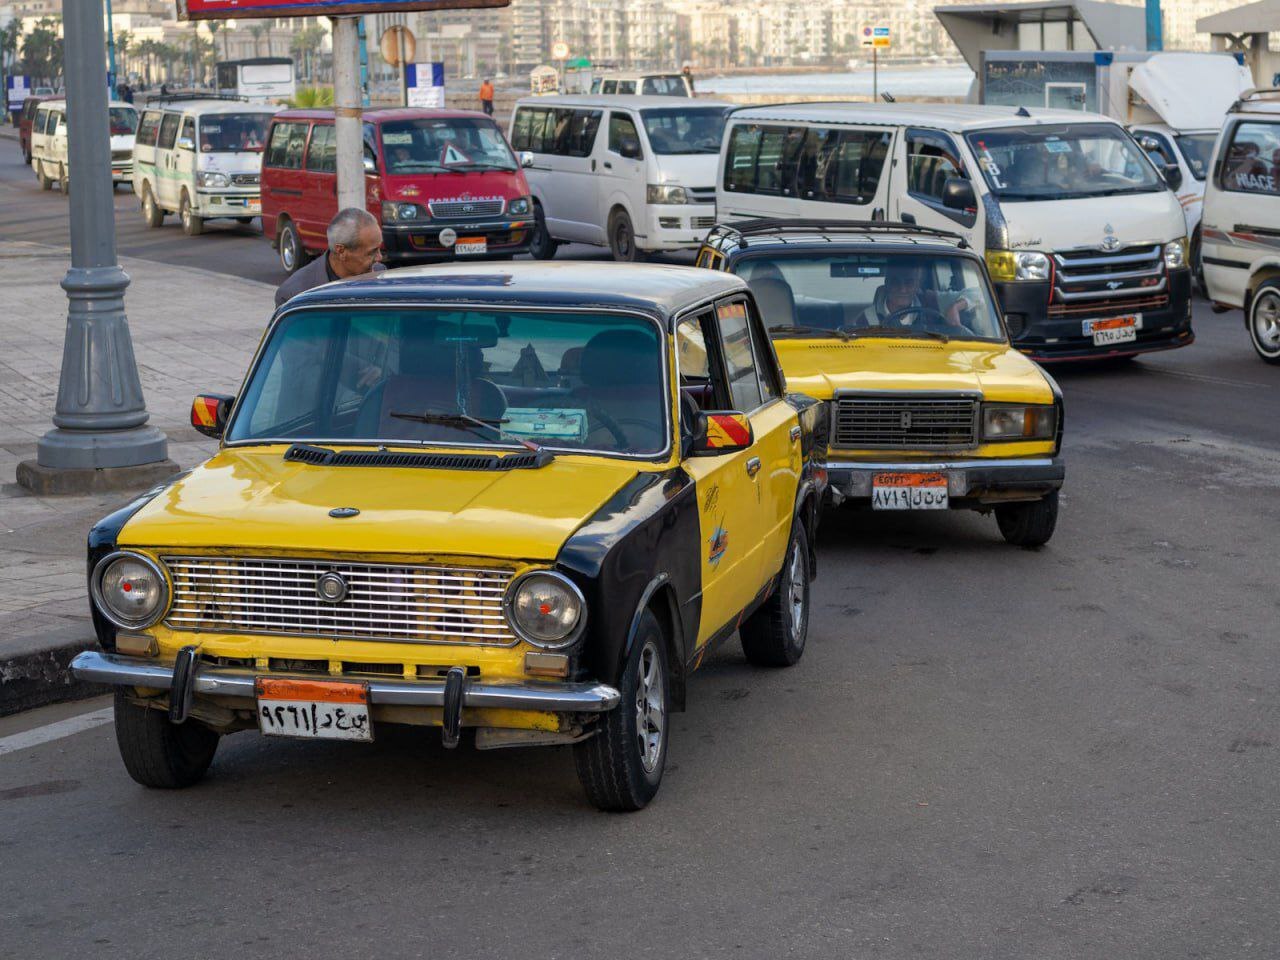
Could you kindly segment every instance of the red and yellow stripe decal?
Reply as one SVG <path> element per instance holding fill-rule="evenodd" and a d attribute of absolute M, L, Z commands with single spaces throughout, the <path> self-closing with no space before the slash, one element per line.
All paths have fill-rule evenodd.
<path fill-rule="evenodd" d="M 751 441 L 751 430 L 750 423 L 744 415 L 715 413 L 709 413 L 707 417 L 707 447 L 713 449 L 737 446 L 748 446 Z"/>
<path fill-rule="evenodd" d="M 193 402 L 191 413 L 191 425 L 196 427 L 217 428 L 218 399 L 202 396 L 197 396 Z"/>

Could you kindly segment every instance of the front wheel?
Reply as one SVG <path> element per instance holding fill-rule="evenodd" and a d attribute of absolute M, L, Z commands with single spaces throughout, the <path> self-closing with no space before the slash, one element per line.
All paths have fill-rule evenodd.
<path fill-rule="evenodd" d="M 182 228 L 184 234 L 192 237 L 202 235 L 204 223 L 203 218 L 195 214 L 188 194 L 184 191 L 181 197 L 179 210 Z"/>
<path fill-rule="evenodd" d="M 165 213 L 156 201 L 149 185 L 145 185 L 142 206 L 144 220 L 149 228 L 157 228 L 163 225 Z"/>
<path fill-rule="evenodd" d="M 1001 533 L 1007 542 L 1015 546 L 1030 548 L 1042 546 L 1049 541 L 1055 531 L 1059 502 L 1058 490 L 1037 501 L 1005 504 L 995 507 L 996 518 Z"/>
<path fill-rule="evenodd" d="M 608 237 L 610 250 L 616 262 L 642 262 L 646 256 L 636 245 L 636 240 L 632 223 L 626 211 L 619 209 L 610 216 Z"/>
<path fill-rule="evenodd" d="M 115 726 L 118 748 L 127 771 L 134 780 L 143 786 L 160 789 L 177 789 L 190 786 L 202 779 L 211 764 L 220 739 L 219 734 L 192 719 L 180 725 L 170 722 L 167 712 L 130 702 L 122 691 L 116 691 L 114 704 Z"/>
<path fill-rule="evenodd" d="M 559 245 L 558 241 L 551 237 L 546 225 L 545 218 L 541 205 L 535 205 L 535 225 L 530 244 L 529 251 L 532 257 L 539 260 L 549 260 L 554 257 Z"/>
<path fill-rule="evenodd" d="M 1259 357 L 1264 361 L 1271 364 L 1280 364 L 1280 286 L 1272 282 L 1268 282 L 1261 285 L 1252 300 L 1249 313 L 1249 331 L 1252 344 Z"/>
<path fill-rule="evenodd" d="M 777 587 L 761 607 L 740 626 L 740 639 L 745 656 L 753 665 L 780 667 L 794 665 L 802 656 L 807 636 L 810 580 L 807 537 L 803 524 L 797 519 L 784 561 Z"/>
<path fill-rule="evenodd" d="M 1190 243 L 1190 266 L 1194 282 L 1200 293 L 1205 297 L 1209 296 L 1204 274 L 1201 244 L 1202 244 L 1200 228 L 1197 226 Z"/>
<path fill-rule="evenodd" d="M 53 179 L 47 175 L 43 161 L 36 161 L 36 174 L 41 190 L 47 191 L 51 190 L 53 183 Z"/>
<path fill-rule="evenodd" d="M 573 746 L 578 776 L 590 802 L 599 809 L 606 811 L 634 811 L 643 808 L 656 794 L 661 782 L 667 753 L 669 689 L 665 642 L 662 629 L 654 615 L 647 609 L 641 616 L 635 641 L 626 663 L 620 685 L 620 704 L 601 719 L 600 728 L 591 738 Z"/>

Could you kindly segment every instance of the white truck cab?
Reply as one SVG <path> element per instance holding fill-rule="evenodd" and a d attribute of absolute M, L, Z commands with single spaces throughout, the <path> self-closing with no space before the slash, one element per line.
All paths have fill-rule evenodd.
<path fill-rule="evenodd" d="M 245 223 L 260 215 L 260 172 L 267 127 L 278 106 L 248 103 L 238 99 L 195 99 L 182 97 L 154 102 L 143 110 L 133 151 L 132 184 L 148 226 L 160 227 L 168 213 L 179 214 L 184 232 L 192 236 L 202 233 L 205 220 L 230 217 Z"/>
<path fill-rule="evenodd" d="M 717 215 L 722 222 L 764 217 L 899 221 L 956 233 L 984 254 L 1016 348 L 1042 362 L 1128 356 L 1192 343 L 1188 244 L 1182 207 L 1161 174 L 1120 123 L 1104 116 L 1073 111 L 954 104 L 838 103 L 744 107 L 729 115 L 716 185 Z"/>
<path fill-rule="evenodd" d="M 67 106 L 64 98 L 41 102 L 33 119 L 31 145 L 31 165 L 42 188 L 48 191 L 56 181 L 64 193 L 68 192 L 71 173 L 68 150 L 67 127 Z M 130 181 L 132 170 L 132 156 L 138 117 L 136 109 L 128 103 L 113 101 L 108 104 L 112 178 L 113 185 Z"/>

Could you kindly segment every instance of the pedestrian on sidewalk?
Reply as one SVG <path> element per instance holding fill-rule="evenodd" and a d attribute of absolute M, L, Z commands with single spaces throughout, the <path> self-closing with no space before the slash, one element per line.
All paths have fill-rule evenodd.
<path fill-rule="evenodd" d="M 339 211 L 330 222 L 327 229 L 328 250 L 311 263 L 298 270 L 279 287 L 275 295 L 275 303 L 278 307 L 297 294 L 324 284 L 369 273 L 382 268 L 382 233 L 378 220 L 365 210 L 358 208 L 346 208 Z"/>
<path fill-rule="evenodd" d="M 494 112 L 494 88 L 490 79 L 486 77 L 481 84 L 479 91 L 479 97 L 483 112 L 487 115 L 492 116 Z"/>

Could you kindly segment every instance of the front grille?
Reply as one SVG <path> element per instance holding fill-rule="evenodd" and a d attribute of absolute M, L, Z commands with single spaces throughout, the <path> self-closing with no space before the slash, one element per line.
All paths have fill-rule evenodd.
<path fill-rule="evenodd" d="M 835 402 L 835 431 L 832 447 L 858 449 L 915 449 L 928 450 L 974 447 L 976 435 L 977 400 L 965 397 L 879 396 L 855 396 L 839 396 Z"/>
<path fill-rule="evenodd" d="M 716 191 L 714 186 L 710 187 L 694 187 L 686 188 L 686 191 L 692 203 L 714 203 Z"/>
<path fill-rule="evenodd" d="M 366 639 L 418 643 L 512 645 L 517 641 L 505 618 L 501 602 L 513 574 L 506 570 L 392 565 L 284 559 L 201 557 L 164 557 L 173 581 L 173 602 L 164 622 L 177 630 Z M 319 599 L 316 590 L 316 579 L 332 570 L 348 583 L 347 597 L 336 604 Z"/>
<path fill-rule="evenodd" d="M 717 219 L 713 216 L 708 217 L 694 217 L 690 220 L 692 229 L 709 229 L 715 225 Z"/>
<path fill-rule="evenodd" d="M 1063 312 L 1078 314 L 1134 308 L 1128 302 L 1133 298 L 1146 298 L 1165 293 L 1168 282 L 1161 244 L 1122 248 L 1112 252 L 1098 250 L 1077 250 L 1054 253 L 1054 287 L 1050 309 L 1056 306 Z"/>
<path fill-rule="evenodd" d="M 474 201 L 450 201 L 432 202 L 428 204 L 432 218 L 439 219 L 453 219 L 502 215 L 504 204 L 503 200 L 476 200 Z"/>
<path fill-rule="evenodd" d="M 231 184 L 237 186 L 258 186 L 260 181 L 260 175 L 255 173 L 231 174 Z"/>

